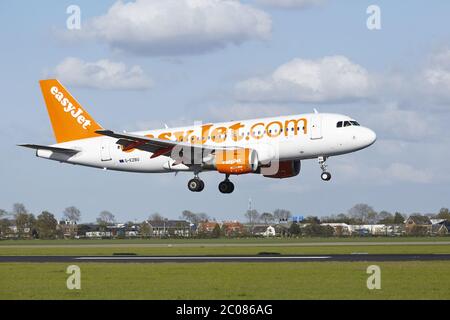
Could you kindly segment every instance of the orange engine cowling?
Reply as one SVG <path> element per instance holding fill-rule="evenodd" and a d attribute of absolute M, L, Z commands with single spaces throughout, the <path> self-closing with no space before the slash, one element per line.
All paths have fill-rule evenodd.
<path fill-rule="evenodd" d="M 255 150 L 247 149 L 236 149 L 232 150 L 217 150 L 215 153 L 214 162 L 213 164 L 217 171 L 221 173 L 237 175 L 251 173 L 257 171 L 259 163 L 257 154 Z"/>
<path fill-rule="evenodd" d="M 298 175 L 300 173 L 301 165 L 300 160 L 293 160 L 289 161 L 282 161 L 274 164 L 278 164 L 278 170 L 276 173 L 270 174 L 264 174 L 264 172 L 262 172 L 264 176 L 264 177 L 271 178 L 276 178 L 280 179 L 293 177 Z M 273 163 L 272 166 L 274 165 Z"/>

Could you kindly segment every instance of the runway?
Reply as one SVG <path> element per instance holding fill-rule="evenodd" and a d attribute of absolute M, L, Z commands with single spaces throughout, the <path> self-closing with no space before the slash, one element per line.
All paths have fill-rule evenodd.
<path fill-rule="evenodd" d="M 364 254 L 361 253 L 357 254 L 327 255 L 269 255 L 247 256 L 0 256 L 0 263 L 201 263 L 224 262 L 242 263 L 257 262 L 341 262 L 372 262 L 395 261 L 450 261 L 450 254 Z"/>

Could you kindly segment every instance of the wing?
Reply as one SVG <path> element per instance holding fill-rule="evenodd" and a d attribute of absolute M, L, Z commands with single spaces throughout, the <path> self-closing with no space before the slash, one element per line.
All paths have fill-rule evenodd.
<path fill-rule="evenodd" d="M 19 145 L 17 146 L 29 148 L 37 150 L 48 150 L 54 152 L 63 153 L 67 154 L 72 155 L 76 154 L 80 152 L 79 150 L 64 148 L 49 146 L 42 145 L 28 144 L 22 144 L 24 145 Z"/>
<path fill-rule="evenodd" d="M 183 142 L 159 139 L 157 138 L 151 138 L 144 136 L 126 133 L 117 133 L 110 130 L 98 130 L 96 133 L 118 139 L 117 144 L 122 145 L 124 152 L 133 149 L 137 149 L 153 153 L 152 158 L 154 158 L 163 155 L 169 155 L 176 146 L 185 150 L 197 150 L 202 152 L 202 154 L 208 154 L 213 153 L 217 150 L 230 149 L 240 149 L 240 147 L 233 146 L 231 147 L 222 147 L 210 146 L 198 144 L 194 144 Z"/>

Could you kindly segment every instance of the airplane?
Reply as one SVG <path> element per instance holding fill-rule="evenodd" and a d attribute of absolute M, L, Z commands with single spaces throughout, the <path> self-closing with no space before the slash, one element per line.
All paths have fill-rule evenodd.
<path fill-rule="evenodd" d="M 364 149 L 375 143 L 377 137 L 374 131 L 361 125 L 351 117 L 339 114 L 321 113 L 314 109 L 313 113 L 217 123 L 197 124 L 192 126 L 133 132 L 119 132 L 103 128 L 73 97 L 57 79 L 40 80 L 41 88 L 57 144 L 50 145 L 24 144 L 18 146 L 35 149 L 37 157 L 65 163 L 118 171 L 147 173 L 190 172 L 195 176 L 188 182 L 188 189 L 193 192 L 201 192 L 206 186 L 199 176 L 201 172 L 216 171 L 226 176 L 218 186 L 220 193 L 227 194 L 234 192 L 234 185 L 230 180 L 230 176 L 246 174 L 259 174 L 265 177 L 281 179 L 295 177 L 300 173 L 302 160 L 317 159 L 322 172 L 320 177 L 324 181 L 331 181 L 331 175 L 327 168 L 327 158 L 350 153 Z"/>

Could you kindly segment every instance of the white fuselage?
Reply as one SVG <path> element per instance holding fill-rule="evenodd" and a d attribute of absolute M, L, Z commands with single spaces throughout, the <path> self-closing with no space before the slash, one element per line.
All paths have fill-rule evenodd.
<path fill-rule="evenodd" d="M 200 144 L 210 147 L 242 147 L 257 150 L 259 161 L 284 160 L 299 160 L 334 156 L 353 152 L 368 147 L 376 141 L 376 134 L 370 129 L 360 126 L 348 116 L 336 114 L 319 114 L 313 113 L 287 116 L 208 124 L 200 124 L 193 126 L 136 132 L 132 134 L 162 139 Z M 128 151 L 123 151 L 121 146 L 117 144 L 117 139 L 105 136 L 97 137 L 67 142 L 53 145 L 59 147 L 80 150 L 76 155 L 67 155 L 45 150 L 37 150 L 37 156 L 44 158 L 68 163 L 112 170 L 133 172 L 156 173 L 182 171 L 192 171 L 192 167 L 183 164 L 173 166 L 174 160 L 169 156 L 160 156 L 151 158 L 152 154 L 146 151 L 135 149 Z M 337 122 L 342 122 L 342 126 L 338 127 Z M 344 126 L 345 122 L 352 124 Z"/>

